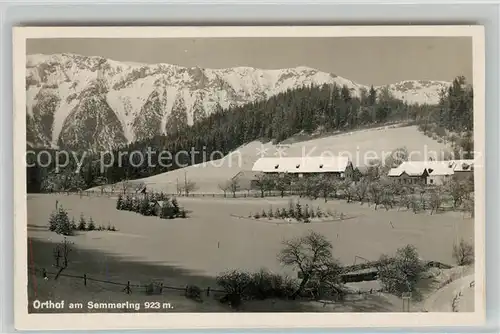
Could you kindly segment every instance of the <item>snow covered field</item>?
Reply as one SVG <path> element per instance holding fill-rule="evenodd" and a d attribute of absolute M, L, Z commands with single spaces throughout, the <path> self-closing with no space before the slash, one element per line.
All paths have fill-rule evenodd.
<path fill-rule="evenodd" d="M 302 235 L 311 229 L 325 235 L 333 244 L 333 254 L 344 264 L 353 264 L 357 257 L 375 261 L 382 253 L 392 253 L 399 247 L 409 244 L 415 245 L 423 259 L 452 264 L 452 244 L 463 237 L 469 242 L 473 241 L 473 220 L 462 218 L 460 214 L 448 213 L 433 215 L 405 212 L 378 210 L 357 203 L 310 201 L 301 200 L 302 204 L 342 212 L 353 219 L 331 223 L 276 225 L 232 217 L 231 214 L 244 215 L 271 207 L 288 207 L 287 199 L 245 199 L 179 198 L 180 205 L 193 212 L 188 219 L 163 220 L 156 217 L 146 217 L 130 212 L 115 210 L 115 200 L 105 197 L 91 197 L 43 195 L 29 195 L 28 202 L 29 236 L 53 243 L 62 238 L 46 229 L 48 218 L 55 205 L 56 199 L 77 221 L 81 213 L 86 217 L 91 216 L 97 225 L 109 223 L 117 228 L 119 232 L 87 232 L 70 238 L 77 247 L 101 252 L 115 256 L 159 264 L 180 266 L 205 276 L 214 276 L 227 269 L 257 270 L 264 267 L 277 272 L 289 272 L 278 263 L 276 256 L 281 249 L 283 240 Z"/>
<path fill-rule="evenodd" d="M 82 213 L 87 218 L 92 217 L 97 225 L 115 225 L 118 232 L 101 231 L 83 232 L 68 238 L 74 245 L 74 251 L 71 255 L 67 273 L 81 276 L 84 272 L 91 277 L 125 283 L 147 284 L 153 280 L 162 280 L 166 285 L 183 287 L 187 284 L 216 288 L 215 276 L 225 270 L 234 269 L 256 271 L 264 267 L 274 272 L 296 276 L 293 271 L 280 265 L 276 258 L 283 240 L 303 235 L 310 229 L 326 236 L 333 243 L 333 255 L 346 265 L 377 259 L 383 253 L 392 254 L 399 247 L 409 244 L 415 245 L 423 259 L 453 264 L 452 244 L 461 238 L 473 242 L 473 219 L 463 219 L 459 213 L 447 213 L 432 215 L 390 210 L 375 210 L 359 203 L 348 203 L 344 201 L 300 200 L 302 204 L 343 213 L 353 219 L 328 223 L 294 224 L 273 224 L 232 217 L 233 214 L 243 216 L 262 210 L 288 206 L 288 199 L 274 198 L 179 198 L 180 205 L 191 211 L 189 218 L 185 219 L 164 220 L 115 209 L 115 199 L 109 197 L 68 195 L 39 195 L 28 196 L 28 235 L 31 241 L 30 265 L 55 271 L 52 253 L 55 244 L 64 238 L 47 230 L 48 217 L 55 206 L 56 199 L 77 221 Z M 319 303 L 294 304 L 278 302 L 254 303 L 245 306 L 248 311 L 303 309 L 334 312 L 357 311 L 400 311 L 399 298 L 387 295 L 372 295 L 362 301 L 356 301 L 348 305 L 330 305 L 326 309 Z M 38 295 L 65 298 L 82 289 L 82 282 L 64 279 L 60 283 L 38 279 L 35 285 Z M 125 301 L 127 297 L 118 288 L 100 284 L 86 288 L 91 295 L 81 292 L 81 299 L 100 298 Z M 179 311 L 211 311 L 222 310 L 218 303 L 198 305 L 175 291 L 167 297 L 179 304 Z M 30 284 L 31 297 L 34 292 Z"/>
<path fill-rule="evenodd" d="M 210 196 L 189 198 L 179 197 L 179 203 L 191 212 L 188 219 L 163 220 L 156 217 L 145 217 L 131 212 L 115 210 L 116 199 L 105 196 L 51 195 L 38 194 L 28 196 L 28 234 L 35 245 L 33 259 L 35 266 L 50 267 L 54 261 L 52 257 L 53 244 L 63 239 L 46 228 L 48 218 L 57 201 L 78 221 L 81 214 L 94 220 L 97 225 L 115 225 L 117 232 L 84 232 L 68 238 L 75 244 L 74 258 L 67 270 L 78 274 L 86 273 L 100 278 L 123 282 L 129 280 L 144 284 L 155 278 L 173 286 L 184 286 L 188 284 L 216 287 L 215 276 L 228 269 L 256 271 L 263 267 L 275 272 L 297 276 L 291 269 L 282 267 L 276 258 L 284 240 L 303 235 L 310 230 L 323 234 L 333 243 L 333 255 L 343 264 L 348 265 L 362 261 L 378 259 L 381 254 L 392 254 L 400 247 L 410 244 L 416 245 L 421 258 L 453 265 L 452 250 L 454 243 L 462 238 L 473 243 L 474 219 L 463 219 L 462 214 L 450 212 L 433 215 L 392 210 L 388 211 L 345 201 L 300 200 L 301 204 L 342 213 L 351 219 L 327 223 L 297 224 L 271 224 L 232 216 L 244 216 L 264 210 L 288 207 L 288 198 L 214 198 Z M 445 144 L 439 143 L 419 132 L 416 127 L 396 127 L 392 126 L 360 131 L 293 143 L 280 153 L 285 156 L 349 155 L 355 165 L 362 165 L 364 157 L 381 158 L 396 148 L 404 146 L 413 153 L 412 160 L 423 160 L 426 154 L 437 154 L 446 148 Z M 144 182 L 150 191 L 176 192 L 176 184 L 187 179 L 196 183 L 195 193 L 223 193 L 217 186 L 243 170 L 250 170 L 259 156 L 274 156 L 280 149 L 270 143 L 251 142 L 226 157 L 203 165 L 192 166 L 132 182 Z M 307 304 L 308 310 L 333 311 L 400 310 L 400 300 L 393 296 L 372 296 L 368 300 L 346 307 Z M 250 310 L 289 310 L 292 306 L 288 303 L 274 302 L 263 305 L 256 303 L 246 306 Z M 200 307 L 182 302 L 181 310 L 218 310 L 218 305 Z M 53 287 L 41 282 L 40 289 L 45 285 L 49 294 L 55 293 Z M 58 293 L 72 290 L 65 285 Z M 94 291 L 97 297 L 102 290 L 100 286 Z M 296 304 L 293 308 L 306 307 Z"/>

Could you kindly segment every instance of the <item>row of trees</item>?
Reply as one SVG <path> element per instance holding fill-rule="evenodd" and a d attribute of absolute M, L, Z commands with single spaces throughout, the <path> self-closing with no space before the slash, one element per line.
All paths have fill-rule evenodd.
<path fill-rule="evenodd" d="M 95 231 L 93 230 L 102 231 L 116 231 L 116 228 L 109 223 L 108 223 L 107 227 L 103 225 L 97 226 L 91 217 L 89 217 L 88 222 L 82 214 L 77 225 L 75 218 L 73 217 L 70 219 L 67 211 L 63 207 L 59 207 L 53 212 L 51 214 L 49 218 L 49 230 L 65 236 L 70 236 L 74 235 L 75 231 Z"/>
<path fill-rule="evenodd" d="M 217 275 L 217 284 L 223 288 L 227 294 L 222 301 L 230 301 L 233 307 L 238 307 L 244 299 L 286 298 L 291 299 L 314 296 L 318 298 L 335 296 L 342 299 L 347 290 L 343 285 L 342 275 L 347 273 L 340 263 L 333 255 L 333 245 L 326 237 L 318 233 L 312 231 L 302 236 L 284 241 L 283 248 L 278 255 L 278 259 L 282 265 L 293 268 L 300 273 L 300 281 L 286 276 L 282 278 L 263 269 L 256 273 L 251 273 L 234 270 Z M 381 283 L 384 291 L 401 297 L 404 293 L 411 293 L 414 299 L 420 296 L 417 286 L 424 273 L 428 270 L 428 266 L 420 257 L 414 245 L 407 245 L 398 249 L 393 256 L 384 254 L 376 262 L 377 278 Z M 454 245 L 453 253 L 458 265 L 471 265 L 474 261 L 473 247 L 462 239 L 459 244 Z"/>
<path fill-rule="evenodd" d="M 428 109 L 426 114 L 422 114 L 418 117 L 417 122 L 421 131 L 439 141 L 450 141 L 454 149 L 455 157 L 459 154 L 465 159 L 472 159 L 474 156 L 473 152 L 474 148 L 473 132 L 474 130 L 474 117 L 473 106 L 474 100 L 473 87 L 467 83 L 465 77 L 459 76 L 453 80 L 452 84 L 447 88 L 441 91 L 439 102 L 436 108 Z"/>
<path fill-rule="evenodd" d="M 291 199 L 288 204 L 288 208 L 278 208 L 277 207 L 275 211 L 271 206 L 267 211 L 263 209 L 260 213 L 258 211 L 255 214 L 248 216 L 256 219 L 265 218 L 274 219 L 272 218 L 281 219 L 293 219 L 300 222 L 309 223 L 311 219 L 332 218 L 337 218 L 344 219 L 347 217 L 341 212 L 340 214 L 335 211 L 333 212 L 330 210 L 323 211 L 319 206 L 315 209 L 307 204 L 303 207 L 299 200 L 296 203 Z"/>
<path fill-rule="evenodd" d="M 374 165 L 362 177 L 343 179 L 326 174 L 319 174 L 301 178 L 296 178 L 290 175 L 281 175 L 263 174 L 259 176 L 255 183 L 263 198 L 267 192 L 278 191 L 283 196 L 288 193 L 312 199 L 323 198 L 325 202 L 332 198 L 342 198 L 348 202 L 355 202 L 373 204 L 375 209 L 382 205 L 386 210 L 396 207 L 410 209 L 416 213 L 422 210 L 430 209 L 432 214 L 441 209 L 444 204 L 451 202 L 453 209 L 462 209 L 473 214 L 474 202 L 474 184 L 473 177 L 463 180 L 453 178 L 438 186 L 431 186 L 423 184 L 399 184 L 383 174 L 381 166 Z"/>
<path fill-rule="evenodd" d="M 116 208 L 120 210 L 132 211 L 145 216 L 158 216 L 164 219 L 187 218 L 187 213 L 184 208 L 180 207 L 176 198 L 170 198 L 162 193 L 153 193 L 149 194 L 144 194 L 139 197 L 133 197 L 129 195 L 125 196 L 125 198 L 120 194 L 117 199 Z"/>

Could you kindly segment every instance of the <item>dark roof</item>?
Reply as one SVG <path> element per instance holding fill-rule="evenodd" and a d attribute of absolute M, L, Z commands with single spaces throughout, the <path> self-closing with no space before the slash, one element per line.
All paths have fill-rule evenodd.
<path fill-rule="evenodd" d="M 231 179 L 239 178 L 240 177 L 253 178 L 257 177 L 262 174 L 262 172 L 247 170 L 242 170 L 232 177 Z"/>

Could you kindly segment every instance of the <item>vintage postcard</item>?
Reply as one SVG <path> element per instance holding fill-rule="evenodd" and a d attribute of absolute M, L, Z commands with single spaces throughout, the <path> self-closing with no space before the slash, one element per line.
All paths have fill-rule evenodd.
<path fill-rule="evenodd" d="M 485 98 L 484 31 L 482 26 L 292 26 L 284 27 L 26 27 L 13 29 L 14 51 L 15 186 L 15 316 L 17 329 L 88 329 L 298 328 L 480 325 L 485 320 L 485 202 L 484 135 Z"/>

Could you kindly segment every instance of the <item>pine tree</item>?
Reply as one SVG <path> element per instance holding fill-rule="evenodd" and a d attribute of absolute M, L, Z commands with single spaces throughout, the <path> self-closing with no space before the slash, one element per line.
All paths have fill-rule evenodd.
<path fill-rule="evenodd" d="M 87 230 L 90 231 L 94 231 L 96 228 L 96 226 L 91 216 L 89 219 L 88 227 Z"/>
<path fill-rule="evenodd" d="M 314 208 L 311 208 L 310 213 L 310 218 L 316 218 L 316 216 Z"/>
<path fill-rule="evenodd" d="M 473 136 L 471 131 L 467 131 L 464 136 L 460 142 L 460 145 L 463 151 L 463 158 L 466 159 L 473 159 L 474 157 L 474 147 Z"/>
<path fill-rule="evenodd" d="M 273 217 L 276 218 L 280 218 L 281 216 L 281 212 L 279 208 L 276 208 L 276 209 L 273 214 Z"/>
<path fill-rule="evenodd" d="M 73 216 L 71 220 L 71 224 L 70 227 L 71 225 L 71 230 L 77 230 L 77 225 L 74 217 Z"/>
<path fill-rule="evenodd" d="M 378 123 L 382 123 L 385 122 L 390 112 L 390 109 L 386 106 L 381 105 L 376 107 L 376 120 Z"/>
<path fill-rule="evenodd" d="M 270 207 L 267 215 L 268 215 L 269 218 L 274 218 L 274 213 L 272 207 Z"/>
<path fill-rule="evenodd" d="M 316 216 L 319 218 L 323 217 L 324 214 L 323 213 L 320 207 L 319 206 L 317 207 Z"/>
<path fill-rule="evenodd" d="M 73 232 L 71 227 L 71 223 L 68 216 L 67 212 L 61 207 L 58 211 L 56 215 L 56 227 L 55 232 L 58 234 L 67 235 L 65 236 L 73 235 Z"/>
<path fill-rule="evenodd" d="M 296 217 L 295 212 L 295 208 L 293 200 L 290 200 L 289 202 L 288 217 L 292 218 Z"/>
<path fill-rule="evenodd" d="M 175 216 L 179 215 L 180 211 L 179 205 L 177 200 L 174 196 L 171 201 L 173 214 Z"/>
<path fill-rule="evenodd" d="M 299 220 L 303 217 L 302 208 L 300 203 L 299 200 L 296 204 L 295 211 L 295 217 L 298 221 Z"/>
<path fill-rule="evenodd" d="M 368 101 L 368 105 L 370 106 L 374 106 L 376 102 L 377 98 L 377 93 L 373 86 L 373 84 L 370 88 L 369 92 Z"/>
<path fill-rule="evenodd" d="M 51 231 L 55 231 L 57 227 L 57 212 L 52 212 L 49 218 L 49 230 Z"/>
<path fill-rule="evenodd" d="M 140 212 L 140 208 L 141 202 L 138 198 L 134 197 L 132 200 L 132 206 L 131 211 L 138 213 Z"/>
<path fill-rule="evenodd" d="M 288 218 L 289 215 L 288 214 L 286 209 L 284 208 L 282 208 L 280 213 L 280 217 L 283 218 Z"/>
<path fill-rule="evenodd" d="M 174 218 L 173 209 L 169 202 L 168 201 L 164 201 L 162 205 L 160 214 L 160 218 L 165 219 L 170 219 Z"/>
<path fill-rule="evenodd" d="M 304 211 L 304 218 L 309 218 L 310 216 L 310 214 L 308 204 L 306 204 Z"/>
<path fill-rule="evenodd" d="M 147 197 L 145 197 L 140 201 L 139 208 L 139 213 L 143 215 L 148 216 L 152 215 L 151 206 L 149 201 Z"/>
<path fill-rule="evenodd" d="M 133 211 L 133 201 L 130 195 L 127 195 L 123 204 L 123 210 Z"/>
<path fill-rule="evenodd" d="M 87 227 L 86 226 L 86 222 L 84 217 L 83 214 L 81 214 L 78 226 L 78 230 L 83 231 L 85 231 Z"/>
<path fill-rule="evenodd" d="M 119 194 L 117 199 L 116 208 L 116 209 L 121 210 L 123 209 L 123 198 L 121 194 Z"/>

